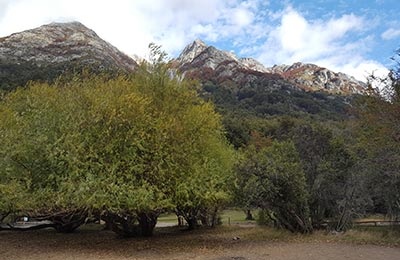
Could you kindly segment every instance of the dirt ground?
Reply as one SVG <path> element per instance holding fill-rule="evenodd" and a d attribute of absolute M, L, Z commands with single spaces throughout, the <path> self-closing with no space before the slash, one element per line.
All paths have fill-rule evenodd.
<path fill-rule="evenodd" d="M 160 230 L 152 238 L 134 238 L 124 239 L 116 237 L 111 231 L 83 230 L 70 234 L 60 234 L 50 230 L 44 230 L 24 232 L 0 232 L 0 260 L 37 260 L 47 259 L 62 260 L 92 260 L 105 259 L 109 260 L 136 259 L 188 259 L 237 260 L 264 259 L 306 260 L 322 259 L 333 260 L 351 259 L 400 260 L 400 247 L 388 247 L 373 245 L 365 245 L 327 241 L 299 240 L 282 241 L 282 239 L 254 239 L 246 236 L 246 232 L 242 231 L 243 228 L 238 227 L 234 229 L 223 229 L 200 231 Z M 238 240 L 235 235 L 242 236 Z"/>

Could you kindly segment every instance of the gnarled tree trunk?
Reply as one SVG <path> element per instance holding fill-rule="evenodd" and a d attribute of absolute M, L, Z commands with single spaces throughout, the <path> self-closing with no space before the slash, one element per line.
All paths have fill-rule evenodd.
<path fill-rule="evenodd" d="M 140 212 L 135 214 L 133 213 L 115 214 L 117 213 L 107 213 L 107 215 L 102 217 L 106 222 L 111 223 L 111 227 L 114 232 L 121 236 L 126 237 L 145 237 L 152 236 L 157 220 L 159 213 L 155 211 L 150 212 Z"/>
<path fill-rule="evenodd" d="M 45 215 L 39 216 L 33 216 L 32 218 L 36 219 L 37 220 L 42 221 L 46 220 L 52 222 L 53 227 L 55 228 L 57 232 L 64 233 L 71 233 L 73 232 L 83 224 L 85 223 L 88 217 L 88 212 L 85 210 L 76 210 L 72 211 L 64 211 Z"/>
<path fill-rule="evenodd" d="M 188 229 L 190 230 L 195 229 L 200 225 L 198 225 L 199 215 L 199 209 L 195 207 L 177 207 L 177 215 L 181 216 L 184 218 L 188 225 Z"/>
<path fill-rule="evenodd" d="M 245 212 L 246 216 L 245 220 L 254 220 L 254 218 L 252 214 L 250 209 L 246 209 Z"/>

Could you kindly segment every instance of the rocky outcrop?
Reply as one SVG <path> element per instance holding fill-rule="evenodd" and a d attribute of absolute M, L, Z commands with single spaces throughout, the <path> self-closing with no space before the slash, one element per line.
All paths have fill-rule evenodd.
<path fill-rule="evenodd" d="M 39 66 L 50 63 L 52 64 L 78 60 L 86 64 L 101 63 L 105 66 L 112 66 L 129 71 L 131 71 L 135 68 L 136 64 L 133 60 L 110 44 L 98 37 L 96 33 L 78 22 L 73 22 L 69 23 L 53 23 L 19 33 L 16 33 L 4 38 L 0 38 L 0 60 L 5 61 L 22 62 L 26 61 L 33 62 Z"/>
<path fill-rule="evenodd" d="M 11 88 L 17 83 L 22 85 L 28 80 L 47 80 L 56 76 L 68 69 L 91 67 L 97 70 L 114 70 L 130 72 L 134 70 L 137 65 L 135 61 L 123 53 L 107 42 L 98 37 L 96 33 L 78 22 L 71 22 L 69 23 L 53 23 L 29 30 L 13 34 L 7 37 L 0 38 L 0 85 L 3 89 Z"/>
<path fill-rule="evenodd" d="M 270 72 L 263 64 L 252 58 L 240 58 L 240 61 L 243 66 L 244 67 L 248 69 L 249 69 L 261 72 Z"/>
<path fill-rule="evenodd" d="M 258 64 L 251 59 L 247 59 L 243 60 L 236 57 L 233 53 L 220 50 L 212 46 L 207 46 L 201 40 L 197 40 L 187 46 L 184 50 L 174 62 L 175 66 L 188 77 L 198 79 L 203 82 L 211 82 L 223 86 L 228 86 L 234 89 L 250 87 L 254 85 L 264 85 L 271 88 L 276 88 L 283 85 L 288 86 L 285 82 L 274 82 L 277 80 L 282 80 L 282 77 L 277 74 L 274 74 L 257 70 L 261 64 Z"/>
<path fill-rule="evenodd" d="M 185 48 L 176 60 L 181 71 L 190 76 L 196 77 L 202 81 L 209 80 L 219 83 L 230 82 L 247 86 L 264 83 L 268 80 L 281 80 L 267 86 L 276 86 L 280 84 L 307 91 L 322 91 L 335 94 L 363 94 L 366 90 L 366 84 L 353 78 L 343 73 L 337 73 L 327 69 L 311 64 L 296 63 L 292 65 L 282 65 L 269 68 L 264 67 L 261 63 L 252 58 L 238 58 L 233 53 L 219 50 L 212 46 L 208 46 L 200 40 L 196 40 Z"/>
<path fill-rule="evenodd" d="M 208 47 L 204 42 L 198 39 L 197 38 L 194 42 L 186 46 L 184 50 L 182 52 L 177 59 L 177 62 L 183 65 L 192 62 L 195 57 L 196 57 Z"/>
<path fill-rule="evenodd" d="M 333 93 L 352 94 L 364 94 L 366 91 L 367 85 L 363 82 L 356 80 L 355 78 L 343 73 L 337 73 L 325 68 L 312 64 L 306 64 L 299 62 L 289 65 L 284 65 L 274 66 L 270 68 L 267 68 L 267 72 L 274 73 L 281 75 L 285 79 L 302 89 L 309 91 L 316 91 L 321 90 Z"/>

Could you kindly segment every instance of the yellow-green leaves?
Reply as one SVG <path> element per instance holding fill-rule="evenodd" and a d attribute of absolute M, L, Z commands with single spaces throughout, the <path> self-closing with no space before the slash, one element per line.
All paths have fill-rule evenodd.
<path fill-rule="evenodd" d="M 229 179 L 232 162 L 232 150 L 227 144 L 223 133 L 219 115 L 215 113 L 212 105 L 201 100 L 192 89 L 189 82 L 172 77 L 165 63 L 139 70 L 135 75 L 114 78 L 86 76 L 78 79 L 60 80 L 53 85 L 38 83 L 31 84 L 27 89 L 21 89 L 6 96 L 0 105 L 0 145 L 5 148 L 0 153 L 0 185 L 12 188 L 11 183 L 18 184 L 18 188 L 13 188 L 17 193 L 27 195 L 30 209 L 37 212 L 66 209 L 106 210 L 114 213 L 160 211 L 193 201 L 198 201 L 203 204 L 220 203 L 228 198 L 226 183 Z M 14 211 L 20 211 L 28 208 L 17 199 L 10 202 Z M 2 202 L 0 212 L 12 207 Z M 182 192 L 190 195 L 181 197 Z"/>

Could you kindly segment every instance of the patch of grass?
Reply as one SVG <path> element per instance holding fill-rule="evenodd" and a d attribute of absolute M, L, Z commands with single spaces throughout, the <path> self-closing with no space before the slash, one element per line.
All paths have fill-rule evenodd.
<path fill-rule="evenodd" d="M 236 225 L 229 226 L 223 226 L 218 228 L 215 232 L 225 237 L 228 235 L 240 237 L 242 240 L 253 241 L 287 242 L 302 242 L 325 243 L 368 244 L 400 247 L 400 228 L 386 227 L 356 227 L 344 233 L 333 234 L 324 230 L 317 230 L 310 234 L 298 234 L 292 233 L 286 230 L 263 226 L 254 226 L 244 227 Z M 214 232 L 212 229 L 210 232 Z"/>
<path fill-rule="evenodd" d="M 206 238 L 210 239 L 225 240 L 235 237 L 239 237 L 243 240 L 250 241 L 291 242 L 304 242 L 327 243 L 341 243 L 368 244 L 392 246 L 400 246 L 400 227 L 384 226 L 375 227 L 373 226 L 356 226 L 352 229 L 344 233 L 333 234 L 324 230 L 316 230 L 311 234 L 295 234 L 282 229 L 277 229 L 266 226 L 257 226 L 255 221 L 245 221 L 245 213 L 241 210 L 229 209 L 223 211 L 221 215 L 223 225 L 214 229 L 206 228 L 195 231 L 187 232 L 199 235 L 202 241 Z M 177 223 L 177 219 L 175 214 L 164 214 L 159 217 L 158 221 L 168 223 Z M 160 228 L 161 233 L 176 233 L 171 229 Z"/>
<path fill-rule="evenodd" d="M 157 221 L 159 222 L 168 223 L 174 223 L 178 224 L 178 220 L 176 214 L 174 213 L 164 213 L 159 216 Z"/>
<path fill-rule="evenodd" d="M 228 225 L 229 223 L 233 224 L 237 224 L 237 223 L 241 224 L 252 223 L 257 223 L 254 221 L 256 220 L 252 221 L 245 220 L 246 216 L 244 211 L 235 209 L 228 209 L 221 212 L 221 220 L 223 224 L 224 225 Z M 159 215 L 158 222 L 169 223 L 176 223 L 177 225 L 178 221 L 176 215 L 177 214 L 171 213 L 164 213 L 164 214 Z M 252 212 L 254 217 L 256 217 L 256 212 Z"/>
<path fill-rule="evenodd" d="M 232 224 L 239 223 L 255 223 L 255 220 L 251 221 L 245 219 L 246 217 L 246 215 L 244 211 L 243 210 L 231 209 L 227 209 L 222 212 L 221 217 L 222 223 L 226 225 L 230 223 L 229 222 Z M 253 217 L 256 217 L 256 213 L 252 211 Z"/>
<path fill-rule="evenodd" d="M 381 214 L 373 214 L 375 215 L 370 215 L 366 217 L 356 219 L 355 221 L 357 222 L 358 220 L 359 222 L 366 221 L 380 221 L 391 220 L 386 218 L 385 217 L 385 216 Z"/>
<path fill-rule="evenodd" d="M 261 241 L 280 242 L 295 241 L 298 237 L 305 236 L 303 235 L 295 234 L 283 229 L 276 229 L 271 227 L 263 226 L 253 226 L 245 228 L 239 228 L 236 226 L 232 226 L 230 227 L 226 227 L 231 229 L 238 234 L 237 236 L 244 240 L 253 241 Z"/>
<path fill-rule="evenodd" d="M 343 234 L 341 240 L 347 242 L 352 242 L 364 244 L 390 245 L 396 246 L 400 246 L 400 228 L 398 227 L 387 226 L 381 227 L 374 227 L 356 227 Z"/>

